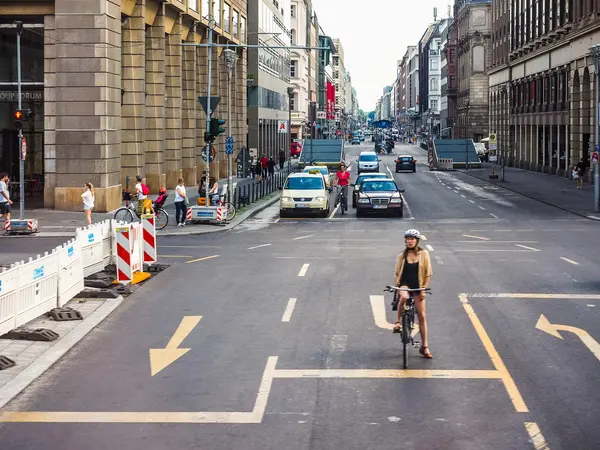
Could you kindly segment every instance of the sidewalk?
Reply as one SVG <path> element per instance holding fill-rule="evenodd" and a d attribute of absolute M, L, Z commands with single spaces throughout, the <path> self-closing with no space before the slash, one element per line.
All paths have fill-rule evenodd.
<path fill-rule="evenodd" d="M 585 182 L 582 190 L 576 189 L 576 182 L 562 177 L 537 172 L 505 167 L 505 181 L 488 179 L 492 171 L 492 165 L 486 163 L 483 168 L 465 171 L 461 169 L 461 173 L 489 182 L 503 188 L 572 213 L 595 220 L 600 220 L 600 213 L 594 213 L 594 186 Z M 495 173 L 501 177 L 500 166 L 496 166 Z"/>

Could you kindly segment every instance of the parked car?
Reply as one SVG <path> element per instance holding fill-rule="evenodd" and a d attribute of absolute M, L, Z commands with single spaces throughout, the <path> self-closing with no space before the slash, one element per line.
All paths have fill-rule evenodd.
<path fill-rule="evenodd" d="M 359 175 L 353 185 L 352 202 L 352 208 L 356 208 L 357 203 L 358 199 L 358 195 L 361 185 L 364 180 L 369 179 L 388 178 L 388 174 L 376 172 L 378 173 L 373 173 L 363 174 Z"/>
<path fill-rule="evenodd" d="M 360 145 L 361 141 L 360 136 L 356 135 L 355 134 L 352 138 L 352 145 Z"/>
<path fill-rule="evenodd" d="M 416 172 L 416 160 L 410 155 L 400 155 L 396 160 L 396 167 L 395 172 L 405 171 L 409 171 Z"/>
<path fill-rule="evenodd" d="M 302 150 L 302 144 L 299 142 L 292 142 L 290 146 L 290 157 L 293 158 L 299 158 Z"/>
<path fill-rule="evenodd" d="M 398 188 L 394 180 L 389 179 L 365 179 L 362 183 L 359 190 L 356 213 L 357 217 L 360 217 L 367 213 L 385 213 L 403 217 L 403 199 L 401 194 L 405 190 Z"/>

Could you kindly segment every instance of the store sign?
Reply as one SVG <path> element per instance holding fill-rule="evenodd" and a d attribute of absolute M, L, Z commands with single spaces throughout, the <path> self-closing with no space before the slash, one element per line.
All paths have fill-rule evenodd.
<path fill-rule="evenodd" d="M 21 92 L 21 101 L 43 101 L 44 97 L 43 96 L 43 91 L 31 91 L 27 92 Z M 0 91 L 0 102 L 16 102 L 18 99 L 18 91 Z"/>

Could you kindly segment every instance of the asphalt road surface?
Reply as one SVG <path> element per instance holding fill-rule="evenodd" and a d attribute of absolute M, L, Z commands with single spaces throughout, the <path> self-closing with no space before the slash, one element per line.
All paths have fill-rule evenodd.
<path fill-rule="evenodd" d="M 2 410 L 0 417 L 0 448 L 10 450 L 40 448 L 55 450 L 156 450 L 190 448 L 222 450 L 469 449 L 600 449 L 600 360 L 600 304 L 598 224 L 488 184 L 459 172 L 429 172 L 424 152 L 415 146 L 396 144 L 395 154 L 412 154 L 420 161 L 416 173 L 394 173 L 393 156 L 382 156 L 382 164 L 405 190 L 405 218 L 356 218 L 353 210 L 343 217 L 338 210 L 328 219 L 279 219 L 277 204 L 229 232 L 211 235 L 164 238 L 159 241 L 161 260 L 173 265 L 148 283 L 49 371 Z M 391 282 L 395 257 L 403 249 L 403 230 L 417 227 L 426 238 L 420 243 L 430 251 L 433 266 L 432 295 L 427 299 L 432 360 L 425 360 L 412 348 L 407 371 L 402 369 L 400 339 L 389 330 L 394 321 L 383 287 Z M 347 149 L 347 162 L 372 144 Z M 149 350 L 156 349 L 150 365 Z"/>

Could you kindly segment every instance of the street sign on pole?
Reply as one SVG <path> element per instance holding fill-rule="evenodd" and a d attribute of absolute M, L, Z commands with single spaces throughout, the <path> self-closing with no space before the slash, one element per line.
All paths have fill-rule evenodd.
<path fill-rule="evenodd" d="M 234 139 L 232 136 L 228 136 L 226 139 L 226 154 L 233 154 L 234 150 Z"/>
<path fill-rule="evenodd" d="M 207 161 L 207 157 L 209 145 L 206 145 L 203 149 L 201 155 L 203 160 L 206 161 Z M 210 162 L 211 162 L 215 159 L 216 153 L 214 146 L 210 146 Z"/>
<path fill-rule="evenodd" d="M 26 138 L 24 137 L 22 138 L 21 149 L 21 157 L 24 162 L 26 159 L 27 149 L 27 145 Z"/>
<path fill-rule="evenodd" d="M 598 152 L 594 152 L 592 155 L 592 161 L 594 164 L 598 164 L 599 156 Z"/>
<path fill-rule="evenodd" d="M 279 120 L 278 123 L 278 128 L 279 134 L 287 134 L 288 130 L 287 125 L 287 121 L 283 120 Z"/>
<path fill-rule="evenodd" d="M 214 113 L 220 101 L 221 97 L 217 96 L 211 96 L 210 99 L 210 114 Z M 199 95 L 198 100 L 202 107 L 205 113 L 207 112 L 208 100 L 208 96 L 200 96 Z"/>

